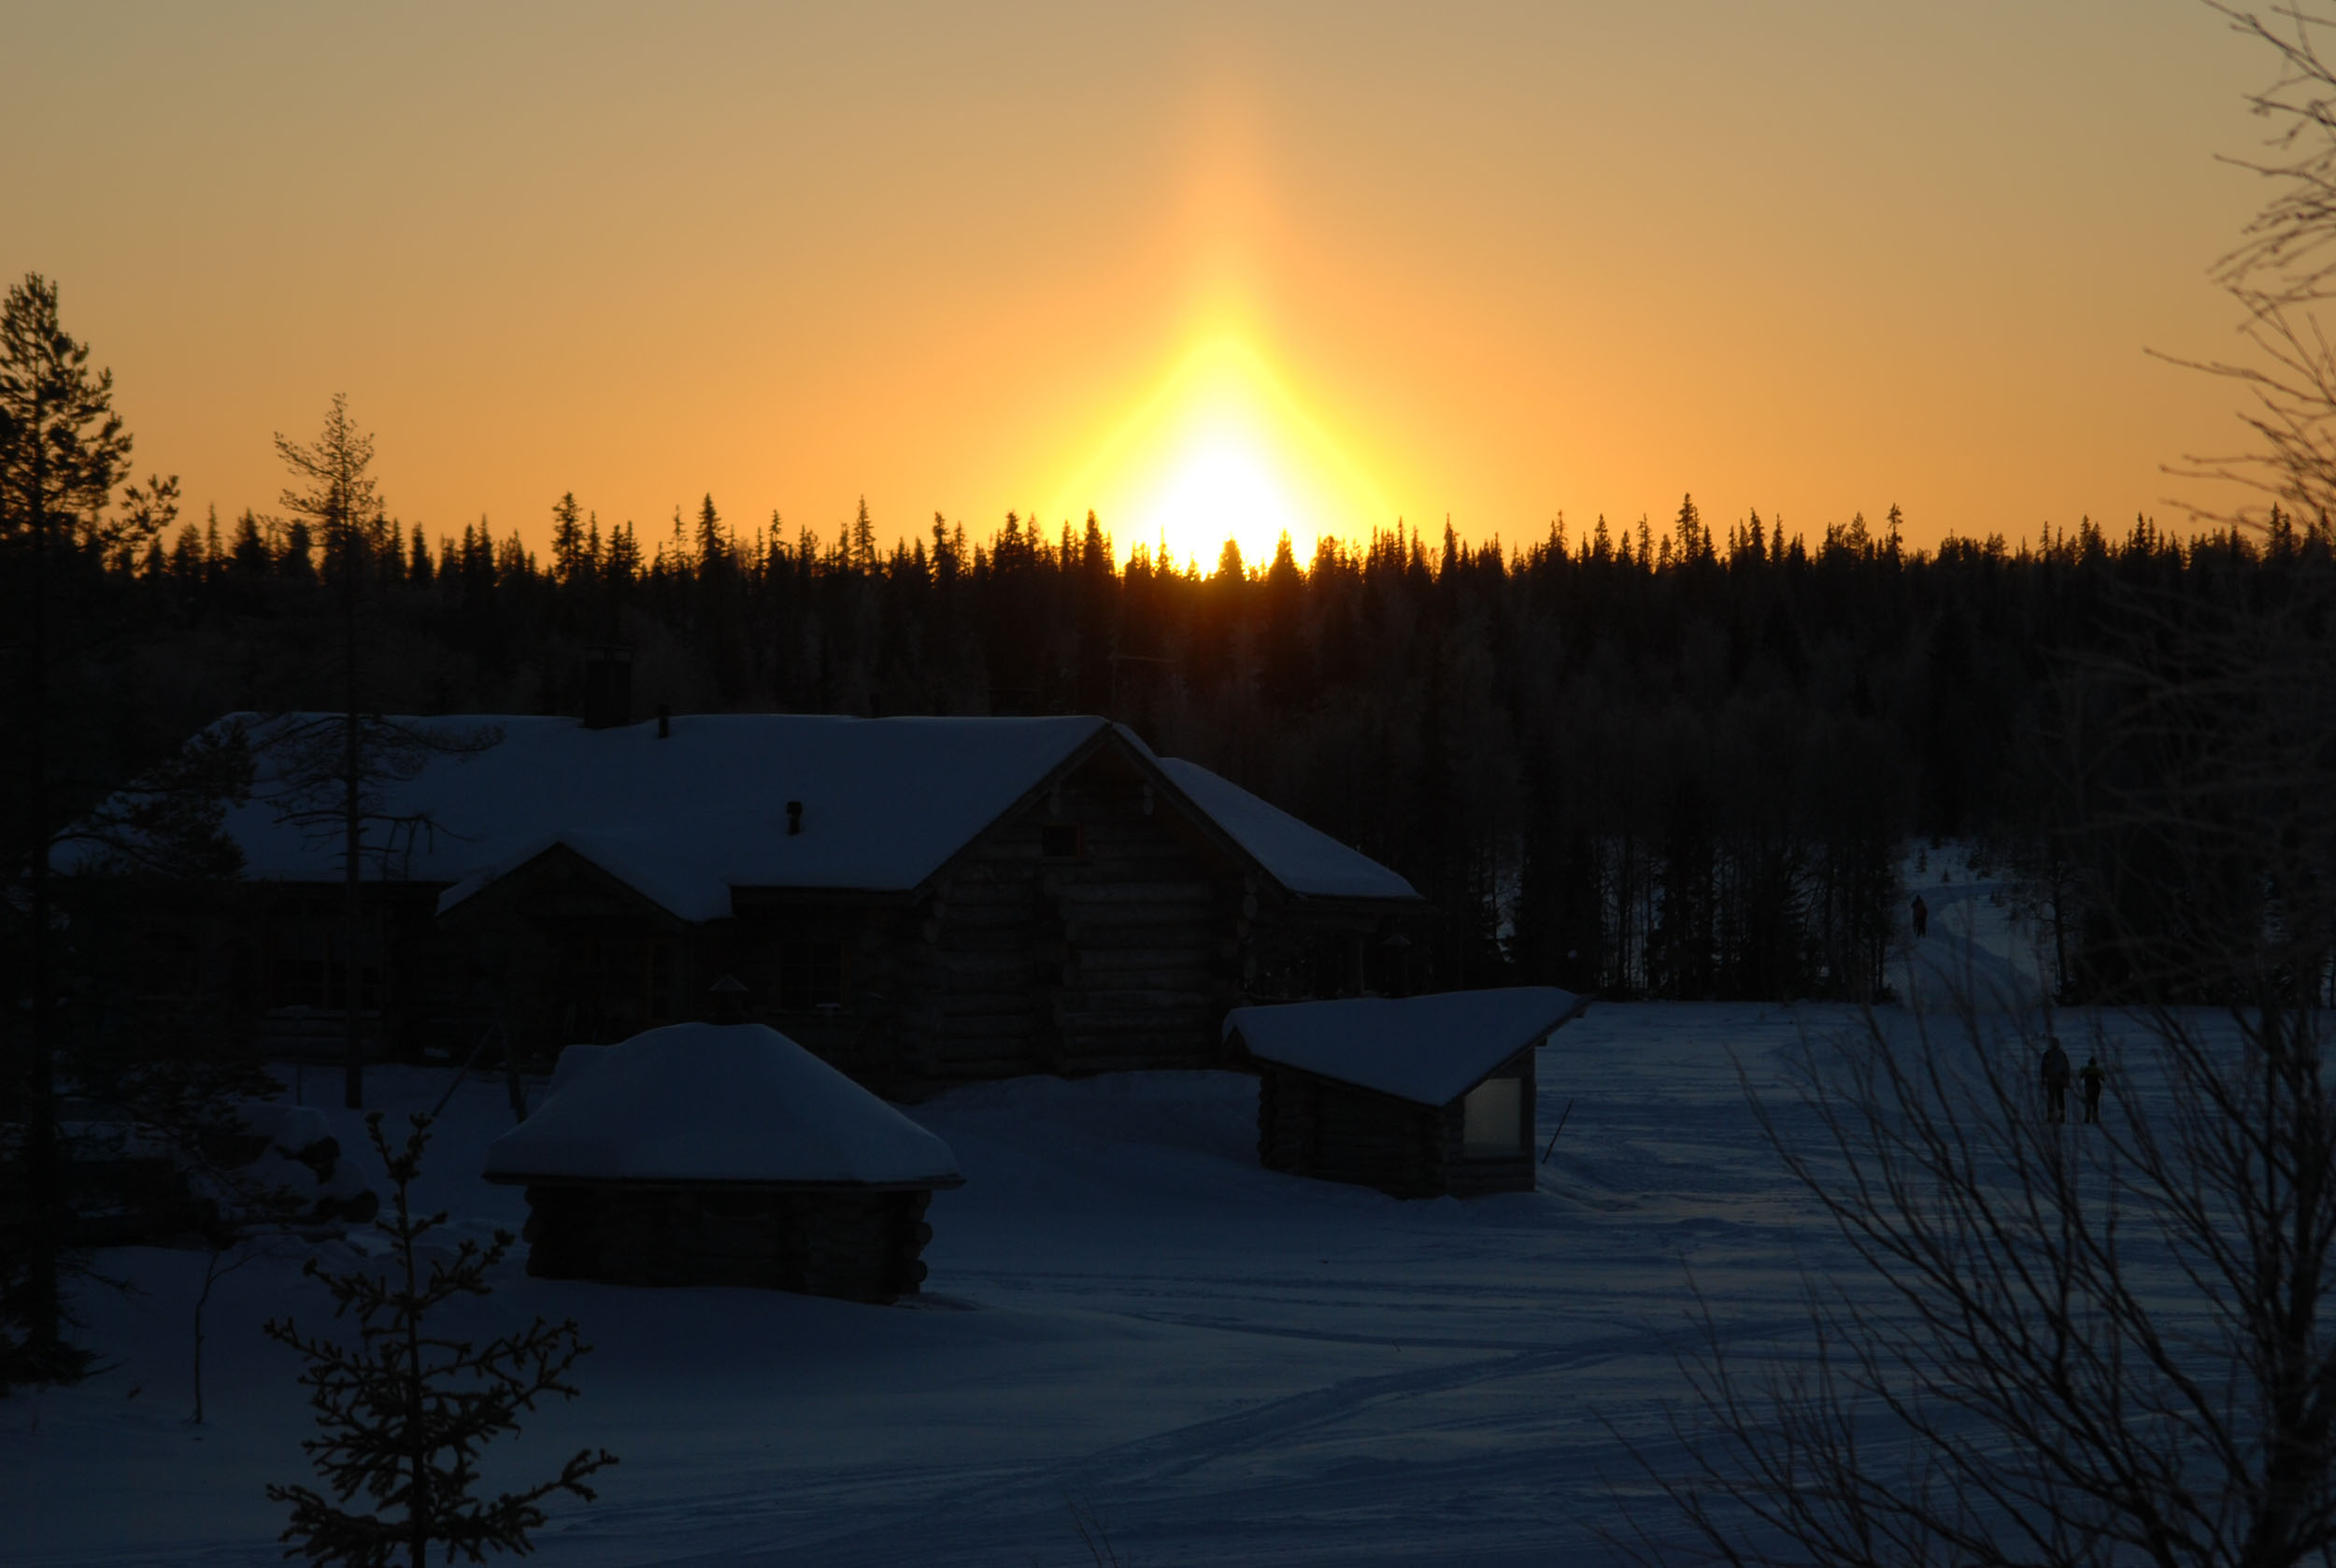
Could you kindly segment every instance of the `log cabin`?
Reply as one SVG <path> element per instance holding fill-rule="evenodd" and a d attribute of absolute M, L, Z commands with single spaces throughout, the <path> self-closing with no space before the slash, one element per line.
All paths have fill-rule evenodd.
<path fill-rule="evenodd" d="M 361 925 L 349 941 L 337 824 L 289 805 L 274 737 L 338 721 L 325 716 L 245 717 L 261 776 L 226 823 L 245 857 L 230 934 L 201 933 L 204 951 L 233 949 L 232 965 L 277 1048 L 334 1049 L 353 1006 L 373 1050 L 410 1058 L 467 1054 L 491 1037 L 520 1059 L 548 1063 L 566 1044 L 620 1042 L 647 1028 L 695 1019 L 711 976 L 734 973 L 749 987 L 749 1017 L 776 1027 L 888 1099 L 910 1099 L 974 1078 L 1219 1063 L 1223 1014 L 1242 1003 L 1403 990 L 1401 962 L 1427 906 L 1403 877 L 1193 763 L 1157 755 L 1126 727 L 1094 717 L 854 719 L 820 715 L 666 715 L 639 723 L 520 716 L 371 720 L 406 737 L 395 765 L 366 780 Z"/>
<path fill-rule="evenodd" d="M 1223 1021 L 1226 1042 L 1259 1071 L 1259 1154 L 1265 1167 L 1300 1176 L 1372 1186 L 1397 1197 L 1468 1196 L 1534 1189 L 1536 1048 L 1588 1003 L 1556 988 L 1531 987 L 1440 993 L 1399 999 L 1360 998 L 1236 1008 Z"/>
<path fill-rule="evenodd" d="M 766 1025 L 699 1022 L 652 1029 L 613 1047 L 575 1046 L 563 1052 L 550 1094 L 536 1113 L 488 1147 L 485 1178 L 526 1188 L 530 1275 L 654 1286 L 722 1285 L 762 1287 L 882 1304 L 918 1293 L 928 1272 L 919 1255 L 933 1233 L 924 1217 L 933 1190 L 962 1185 L 953 1154 L 942 1140 Z"/>

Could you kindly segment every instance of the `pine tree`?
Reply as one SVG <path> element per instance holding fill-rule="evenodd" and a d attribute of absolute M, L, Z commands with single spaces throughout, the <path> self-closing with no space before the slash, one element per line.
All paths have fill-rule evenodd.
<path fill-rule="evenodd" d="M 300 541 L 298 558 L 305 569 L 308 523 L 318 525 L 341 601 L 343 716 L 344 940 L 350 968 L 345 1005 L 344 1095 L 348 1109 L 363 1105 L 362 1028 L 355 968 L 361 924 L 361 792 L 363 788 L 359 585 L 366 563 L 366 521 L 381 514 L 377 487 L 370 471 L 375 443 L 349 416 L 346 394 L 333 395 L 318 440 L 303 444 L 278 433 L 274 444 L 295 482 L 281 491 L 280 502 L 292 515 L 291 535 Z"/>
<path fill-rule="evenodd" d="M 640 573 L 642 564 L 641 554 L 634 526 L 629 520 L 612 529 L 607 549 L 605 565 L 608 577 L 620 586 L 630 586 Z"/>
<path fill-rule="evenodd" d="M 0 1227 L 0 1390 L 15 1370 L 36 1376 L 70 1376 L 86 1359 L 63 1343 L 59 1272 L 64 1192 L 53 1071 L 64 1031 L 56 1007 L 57 921 L 52 917 L 49 837 L 70 812 L 58 774 L 66 741 L 68 656 L 84 650 L 93 628 L 81 622 L 93 570 L 146 541 L 128 521 L 103 516 L 127 466 L 132 441 L 111 406 L 112 373 L 89 370 L 87 345 L 71 338 L 60 323 L 56 285 L 30 273 L 0 301 L 0 572 L 6 707 L 6 812 L 0 814 L 0 942 L 12 1014 L 22 1013 L 8 1057 L 24 1054 L 20 1086 L 14 1060 L 0 1061 L 0 1098 L 21 1104 L 20 1134 L 0 1176 L 1 1190 L 21 1168 L 22 1219 Z M 16 1351 L 14 1324 L 21 1324 L 22 1350 Z"/>
<path fill-rule="evenodd" d="M 403 1150 L 392 1153 L 377 1111 L 366 1118 L 370 1138 L 391 1178 L 393 1204 L 377 1224 L 392 1243 L 390 1270 L 330 1272 L 312 1258 L 303 1272 L 322 1281 L 335 1298 L 335 1317 L 353 1315 L 359 1340 L 351 1347 L 300 1333 L 292 1319 L 267 1322 L 267 1336 L 300 1352 L 320 1433 L 302 1443 L 331 1495 L 302 1486 L 267 1486 L 270 1500 L 292 1504 L 286 1553 L 315 1562 L 385 1568 L 401 1557 L 421 1568 L 434 1542 L 477 1562 L 490 1551 L 528 1552 L 528 1532 L 547 1522 L 541 1502 L 563 1490 L 592 1502 L 596 1494 L 584 1478 L 617 1460 L 606 1451 L 578 1450 L 554 1478 L 521 1490 L 475 1498 L 480 1450 L 548 1396 L 577 1397 L 566 1373 L 588 1349 L 574 1320 L 554 1325 L 538 1317 L 525 1331 L 477 1346 L 430 1333 L 429 1314 L 452 1299 L 489 1295 L 488 1278 L 515 1240 L 502 1230 L 483 1250 L 474 1240 L 422 1268 L 417 1244 L 448 1220 L 445 1213 L 415 1217 L 410 1194 L 428 1139 L 430 1118 L 417 1114 Z M 362 1494 L 377 1511 L 361 1514 L 346 1506 Z"/>
<path fill-rule="evenodd" d="M 877 554 L 873 523 L 864 495 L 860 499 L 857 512 L 848 535 L 848 552 L 850 567 L 857 572 L 865 573 L 873 571 L 876 563 Z"/>
<path fill-rule="evenodd" d="M 285 526 L 282 548 L 276 567 L 281 577 L 304 586 L 313 586 L 317 577 L 314 558 L 312 531 L 305 519 L 295 518 Z"/>
<path fill-rule="evenodd" d="M 242 577 L 255 581 L 267 576 L 272 568 L 272 554 L 256 515 L 247 507 L 237 519 L 235 536 L 229 558 L 231 568 Z"/>
<path fill-rule="evenodd" d="M 585 555 L 585 549 L 580 509 L 572 491 L 564 493 L 552 508 L 553 527 L 551 549 L 554 575 L 563 584 L 575 581 Z"/>
<path fill-rule="evenodd" d="M 696 563 L 702 573 L 713 573 L 727 562 L 730 549 L 730 539 L 709 492 L 703 498 L 696 523 Z M 685 559 L 679 548 L 679 515 L 677 510 L 677 566 Z"/>

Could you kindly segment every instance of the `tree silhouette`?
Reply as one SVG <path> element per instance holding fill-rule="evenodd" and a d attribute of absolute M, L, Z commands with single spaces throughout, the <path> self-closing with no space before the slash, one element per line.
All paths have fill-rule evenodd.
<path fill-rule="evenodd" d="M 60 955 L 50 865 L 52 834 L 80 803 L 61 799 L 56 773 L 80 706 L 64 688 L 91 666 L 96 644 L 117 634 L 104 581 L 107 567 L 124 568 L 175 515 L 176 480 L 157 480 L 107 516 L 133 445 L 112 406 L 112 372 L 90 370 L 88 347 L 63 329 L 56 285 L 30 273 L 0 302 L 0 564 L 6 570 L 6 650 L 9 655 L 11 800 L 0 870 L 0 919 L 9 929 L 10 969 L 26 1014 L 21 1038 L 22 1128 L 13 1176 L 0 1168 L 0 1189 L 21 1187 L 21 1206 L 0 1199 L 0 1323 L 21 1323 L 24 1344 L 15 1352 L 0 1325 L 0 1390 L 16 1375 L 40 1377 L 71 1374 L 82 1359 L 63 1344 L 59 1267 L 64 1201 L 54 1067 L 63 1044 L 57 1003 Z"/>
<path fill-rule="evenodd" d="M 538 1317 L 526 1330 L 477 1346 L 433 1332 L 432 1314 L 452 1300 L 489 1295 L 488 1277 L 515 1241 L 501 1230 L 484 1249 L 472 1240 L 424 1266 L 418 1247 L 448 1216 L 415 1216 L 409 1197 L 429 1136 L 430 1118 L 415 1115 L 403 1149 L 392 1151 L 378 1111 L 366 1117 L 370 1138 L 390 1176 L 393 1203 L 377 1224 L 392 1247 L 388 1272 L 327 1270 L 312 1258 L 303 1271 L 331 1290 L 336 1317 L 353 1317 L 358 1338 L 352 1346 L 300 1333 L 292 1319 L 270 1320 L 264 1332 L 306 1360 L 302 1376 L 322 1433 L 302 1444 L 331 1495 L 301 1485 L 269 1485 L 269 1499 L 292 1505 L 291 1521 L 280 1536 L 293 1554 L 312 1562 L 381 1568 L 402 1557 L 422 1568 L 433 1544 L 478 1562 L 490 1551 L 527 1552 L 529 1532 L 547 1522 L 541 1503 L 559 1492 L 594 1500 L 586 1477 L 617 1461 L 605 1450 L 578 1450 L 550 1480 L 478 1498 L 478 1453 L 548 1397 L 577 1398 L 566 1374 L 588 1347 L 573 1319 L 554 1325 Z M 370 1513 L 349 1506 L 361 1496 L 374 1505 Z"/>

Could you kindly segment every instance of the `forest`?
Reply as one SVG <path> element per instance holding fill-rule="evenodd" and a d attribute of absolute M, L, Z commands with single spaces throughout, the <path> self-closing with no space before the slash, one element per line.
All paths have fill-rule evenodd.
<path fill-rule="evenodd" d="M 612 644 L 633 650 L 634 711 L 780 710 L 869 715 L 1101 712 L 1125 722 L 1161 754 L 1190 756 L 1404 873 L 1435 905 L 1434 936 L 1412 964 L 1417 986 L 1547 982 L 1610 996 L 1768 999 L 1888 997 L 1892 948 L 1905 939 L 1908 854 L 1949 877 L 1974 854 L 2019 872 L 2064 1001 L 2130 992 L 2137 970 L 2103 946 L 2114 886 L 2072 842 L 2084 712 L 2164 619 L 2243 616 L 2325 575 L 2335 541 L 2325 519 L 2177 535 L 2149 520 L 1909 547 L 1899 509 L 1805 535 L 1755 513 L 1716 528 L 1688 496 L 1666 524 L 1551 526 L 1525 544 L 1394 528 L 1255 563 L 1230 543 L 1209 571 L 1137 546 L 1122 557 L 1100 519 L 1048 528 L 1011 513 L 984 538 L 942 517 L 895 544 L 865 508 L 833 540 L 773 516 L 748 532 L 706 498 L 654 534 L 602 522 L 571 492 L 549 506 L 548 554 L 481 522 L 438 538 L 373 505 L 331 539 L 302 510 L 180 521 L 166 479 L 131 492 L 139 526 L 90 535 L 51 567 L 78 574 L 74 613 L 93 628 L 50 814 L 84 808 L 224 712 L 340 708 L 350 686 L 372 713 L 578 713 L 586 650 Z"/>

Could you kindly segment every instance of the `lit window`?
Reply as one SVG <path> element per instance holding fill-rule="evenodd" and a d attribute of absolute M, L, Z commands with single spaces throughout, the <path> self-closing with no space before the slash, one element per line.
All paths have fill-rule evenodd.
<path fill-rule="evenodd" d="M 1463 1141 L 1466 1152 L 1487 1154 L 1514 1152 L 1524 1146 L 1522 1078 L 1498 1077 L 1487 1080 L 1467 1094 L 1463 1101 Z"/>

